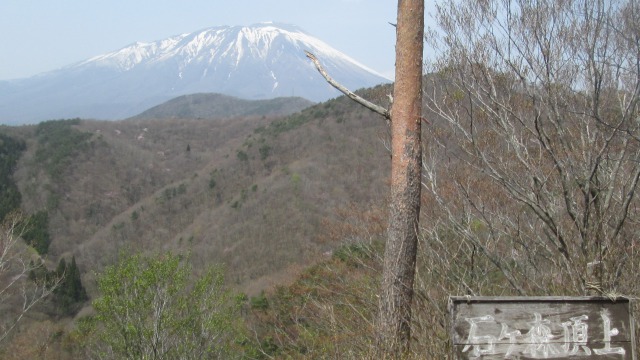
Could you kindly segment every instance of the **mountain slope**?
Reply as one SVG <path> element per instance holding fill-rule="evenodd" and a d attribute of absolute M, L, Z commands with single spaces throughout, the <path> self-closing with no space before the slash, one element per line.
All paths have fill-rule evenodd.
<path fill-rule="evenodd" d="M 158 251 L 164 249 L 190 250 L 195 265 L 218 262 L 226 264 L 230 280 L 250 293 L 270 285 L 272 279 L 286 276 L 289 266 L 307 264 L 335 245 L 320 241 L 325 218 L 332 218 L 336 209 L 351 204 L 367 206 L 385 187 L 388 170 L 387 152 L 380 138 L 387 135 L 384 120 L 342 96 L 287 117 L 252 117 L 213 120 L 181 119 L 151 119 L 116 121 L 80 121 L 71 125 L 71 130 L 90 135 L 74 152 L 65 147 L 59 150 L 72 155 L 50 171 L 50 159 L 37 159 L 44 154 L 56 160 L 58 150 L 43 147 L 36 136 L 38 127 L 5 128 L 26 140 L 28 149 L 17 167 L 14 177 L 23 195 L 23 208 L 30 213 L 45 209 L 49 212 L 49 228 L 52 238 L 48 256 L 55 262 L 62 255 L 75 255 L 91 294 L 91 274 L 116 261 L 120 250 Z M 383 86 L 365 91 L 364 96 L 382 104 L 390 88 Z"/>
<path fill-rule="evenodd" d="M 248 26 L 215 27 L 150 43 L 138 42 L 114 52 L 97 56 L 67 67 L 26 79 L 0 82 L 0 122 L 11 124 L 72 117 L 111 119 L 125 118 L 180 95 L 207 92 L 215 92 L 247 99 L 263 99 L 294 96 L 302 97 L 312 101 L 323 101 L 340 94 L 325 82 L 305 56 L 304 49 L 315 53 L 335 79 L 352 89 L 376 85 L 389 81 L 295 26 L 265 23 Z"/>

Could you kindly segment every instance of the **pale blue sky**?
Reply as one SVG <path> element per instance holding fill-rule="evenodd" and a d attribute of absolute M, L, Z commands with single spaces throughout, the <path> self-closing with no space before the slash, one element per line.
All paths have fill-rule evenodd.
<path fill-rule="evenodd" d="M 0 5 L 0 80 L 26 77 L 52 70 L 104 53 L 116 50 L 137 41 L 153 41 L 180 34 L 220 25 L 246 25 L 266 21 L 282 22 L 296 25 L 367 66 L 388 77 L 393 76 L 395 29 L 387 23 L 396 21 L 397 1 L 389 0 L 126 0 L 1 0 Z"/>

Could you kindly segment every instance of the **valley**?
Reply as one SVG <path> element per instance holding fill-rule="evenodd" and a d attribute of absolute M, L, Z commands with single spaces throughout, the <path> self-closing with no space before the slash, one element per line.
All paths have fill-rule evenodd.
<path fill-rule="evenodd" d="M 334 210 L 351 204 L 366 206 L 373 194 L 384 190 L 388 154 L 383 144 L 386 126 L 383 120 L 340 97 L 284 117 L 251 116 L 211 119 L 135 119 L 112 122 L 84 120 L 50 122 L 68 132 L 86 134 L 87 138 L 60 165 L 53 173 L 45 171 L 36 157 L 39 151 L 54 152 L 62 150 L 54 148 L 44 149 L 37 136 L 37 127 L 6 128 L 7 132 L 24 140 L 28 146 L 13 175 L 22 195 L 22 207 L 29 213 L 48 211 L 51 240 L 48 256 L 50 268 L 62 257 L 75 256 L 91 295 L 92 274 L 115 262 L 120 251 L 154 252 L 171 250 L 191 253 L 195 266 L 211 262 L 226 264 L 229 282 L 252 296 L 287 277 L 287 269 L 307 265 L 339 244 L 322 242 L 322 221 L 333 217 Z M 389 89 L 381 86 L 368 91 L 366 95 L 380 100 Z"/>

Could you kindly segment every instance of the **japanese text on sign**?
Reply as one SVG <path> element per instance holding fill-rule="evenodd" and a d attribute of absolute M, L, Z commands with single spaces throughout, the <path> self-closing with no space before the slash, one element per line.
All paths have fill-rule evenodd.
<path fill-rule="evenodd" d="M 591 349 L 587 346 L 588 340 L 588 315 L 583 315 L 572 317 L 560 324 L 563 330 L 561 334 L 553 334 L 550 326 L 550 320 L 542 318 L 540 314 L 534 312 L 530 327 L 526 333 L 522 334 L 520 330 L 510 329 L 508 324 L 500 323 L 501 329 L 500 334 L 483 334 L 480 325 L 489 322 L 495 322 L 494 316 L 488 315 L 465 319 L 470 325 L 467 343 L 462 351 L 465 352 L 470 351 L 473 357 L 479 357 L 486 354 L 497 354 L 496 343 L 502 340 L 508 340 L 509 346 L 504 354 L 506 358 L 516 355 L 524 355 L 534 358 L 540 358 L 544 359 L 583 354 L 588 356 L 593 354 L 600 355 L 625 354 L 625 348 L 611 346 L 611 337 L 619 334 L 618 328 L 611 328 L 611 321 L 605 309 L 600 314 L 604 329 L 603 348 L 597 349 Z M 553 339 L 563 339 L 560 343 L 554 342 Z"/>
<path fill-rule="evenodd" d="M 636 360 L 634 322 L 631 313 L 631 304 L 629 298 L 575 297 L 450 297 L 449 308 L 451 319 L 451 336 L 454 359 L 492 360 L 511 359 L 601 359 Z"/>

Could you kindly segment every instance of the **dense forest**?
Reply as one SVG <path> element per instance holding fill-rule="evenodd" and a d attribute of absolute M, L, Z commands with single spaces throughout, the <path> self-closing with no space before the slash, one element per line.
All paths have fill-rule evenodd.
<path fill-rule="evenodd" d="M 19 190 L 12 178 L 13 172 L 22 153 L 26 148 L 26 144 L 22 141 L 1 133 L 0 134 L 0 219 L 2 219 L 11 211 L 20 207 L 21 197 Z"/>

